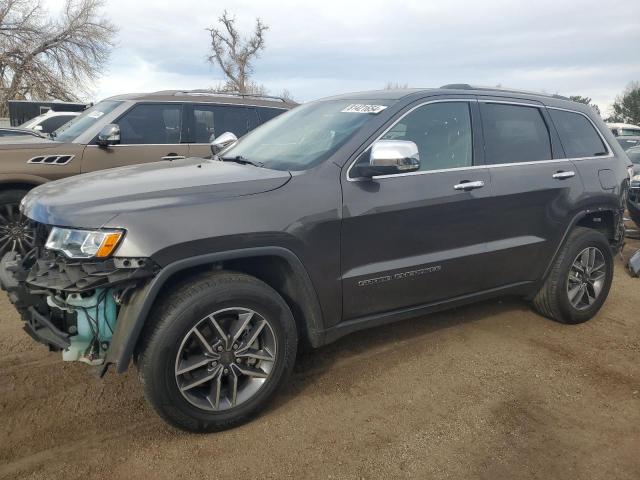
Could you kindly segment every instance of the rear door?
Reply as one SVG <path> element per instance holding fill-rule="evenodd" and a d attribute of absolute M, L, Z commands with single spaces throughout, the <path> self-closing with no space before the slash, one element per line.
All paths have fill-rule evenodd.
<path fill-rule="evenodd" d="M 183 141 L 183 104 L 178 102 L 166 103 L 145 103 L 137 103 L 114 122 L 120 126 L 120 144 L 108 147 L 98 147 L 94 142 L 86 148 L 83 156 L 82 171 L 87 172 L 133 164 L 184 158 L 189 154 L 188 144 Z"/>
<path fill-rule="evenodd" d="M 210 145 L 211 140 L 226 132 L 231 132 L 239 138 L 254 128 L 259 124 L 259 118 L 255 107 L 239 105 L 217 104 L 194 104 L 189 106 L 189 156 L 205 157 L 211 154 Z"/>
<path fill-rule="evenodd" d="M 412 109 L 396 122 L 381 138 L 414 141 L 418 147 L 421 164 L 421 171 L 363 179 L 353 178 L 348 174 L 343 180 L 343 210 L 341 254 L 343 294 L 343 320 L 439 301 L 474 292 L 480 289 L 485 261 L 485 230 L 493 214 L 487 205 L 491 200 L 491 182 L 488 170 L 482 164 L 481 146 L 478 142 L 479 124 L 476 100 L 471 98 L 427 102 Z M 369 147 L 356 162 L 368 162 Z M 463 185 L 472 181 L 478 187 L 465 189 Z"/>
<path fill-rule="evenodd" d="M 583 189 L 581 180 L 572 161 L 563 158 L 564 154 L 546 108 L 538 102 L 515 99 L 511 100 L 486 98 L 481 98 L 479 103 L 482 120 L 485 160 L 490 172 L 493 189 L 491 209 L 492 215 L 487 243 L 488 261 L 484 266 L 484 289 L 538 280 L 542 276 L 564 233 L 567 220 L 572 208 Z"/>

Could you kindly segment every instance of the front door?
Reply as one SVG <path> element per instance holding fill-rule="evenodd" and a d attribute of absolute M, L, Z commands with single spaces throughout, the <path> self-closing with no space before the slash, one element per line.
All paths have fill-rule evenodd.
<path fill-rule="evenodd" d="M 491 180 L 488 170 L 478 163 L 482 152 L 474 147 L 478 120 L 475 100 L 430 102 L 415 108 L 399 120 L 380 138 L 414 141 L 418 147 L 421 165 L 417 172 L 376 177 L 369 179 L 345 178 L 343 182 L 342 271 L 344 320 L 435 302 L 479 291 L 482 281 L 485 252 L 485 237 L 491 213 L 486 206 L 491 197 Z M 368 149 L 356 162 L 368 162 Z M 471 182 L 478 188 L 465 188 L 463 184 Z"/>
<path fill-rule="evenodd" d="M 114 122 L 119 125 L 121 138 L 119 144 L 107 147 L 101 147 L 94 144 L 86 146 L 82 162 L 82 172 L 87 172 L 128 165 L 166 160 L 174 160 L 184 158 L 189 155 L 188 145 L 182 142 L 183 131 L 182 126 L 182 104 L 178 103 L 157 104 L 153 103 L 139 103 L 126 112 Z"/>

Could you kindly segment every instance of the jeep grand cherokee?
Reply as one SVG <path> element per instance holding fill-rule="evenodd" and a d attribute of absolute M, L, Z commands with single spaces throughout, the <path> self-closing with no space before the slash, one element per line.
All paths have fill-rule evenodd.
<path fill-rule="evenodd" d="M 627 158 L 610 132 L 589 107 L 557 97 L 455 85 L 438 89 L 371 92 L 343 95 L 301 105 L 222 148 L 232 137 L 223 135 L 213 144 L 217 157 L 138 165 L 87 174 L 47 184 L 32 190 L 22 202 L 22 211 L 36 226 L 35 248 L 24 255 L 6 254 L 0 266 L 0 280 L 25 322 L 25 330 L 36 340 L 62 352 L 62 357 L 124 372 L 133 359 L 149 401 L 167 422 L 190 431 L 214 431 L 242 424 L 262 409 L 278 388 L 286 384 L 300 343 L 318 347 L 357 330 L 491 297 L 514 294 L 530 300 L 541 315 L 570 325 L 594 317 L 607 297 L 613 274 L 613 253 L 621 246 L 623 200 L 628 187 Z"/>

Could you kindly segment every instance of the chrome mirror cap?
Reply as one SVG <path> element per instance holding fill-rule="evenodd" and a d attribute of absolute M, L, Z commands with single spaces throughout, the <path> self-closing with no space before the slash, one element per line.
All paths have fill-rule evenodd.
<path fill-rule="evenodd" d="M 210 147 L 213 155 L 217 155 L 227 148 L 235 144 L 238 140 L 235 134 L 231 132 L 225 132 L 220 135 L 216 138 L 211 137 L 210 142 Z"/>
<path fill-rule="evenodd" d="M 97 140 L 97 144 L 104 147 L 112 145 L 120 144 L 120 127 L 116 124 L 108 124 L 103 127 L 98 135 Z"/>
<path fill-rule="evenodd" d="M 363 173 L 367 176 L 385 175 L 390 174 L 405 173 L 419 170 L 420 166 L 419 154 L 417 145 L 413 141 L 399 140 L 377 140 L 372 146 L 370 156 L 369 165 L 363 169 Z"/>

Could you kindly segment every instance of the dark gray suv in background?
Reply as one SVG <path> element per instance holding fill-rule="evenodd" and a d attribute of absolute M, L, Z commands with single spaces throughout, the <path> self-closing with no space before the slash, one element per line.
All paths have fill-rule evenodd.
<path fill-rule="evenodd" d="M 212 146 L 217 156 L 129 166 L 56 181 L 31 190 L 22 203 L 22 212 L 33 221 L 37 232 L 35 248 L 23 256 L 10 252 L 1 260 L 0 281 L 25 320 L 25 330 L 36 340 L 63 351 L 63 357 L 125 372 L 131 360 L 136 363 L 148 400 L 168 423 L 192 431 L 213 431 L 240 425 L 259 411 L 288 377 L 301 342 L 316 348 L 353 331 L 509 293 L 529 299 L 540 314 L 563 323 L 581 323 L 593 317 L 606 299 L 613 276 L 613 253 L 621 246 L 623 202 L 629 185 L 628 158 L 592 108 L 555 96 L 451 85 L 438 89 L 369 92 L 343 95 L 305 104 L 277 117 L 234 143 L 232 135 L 221 135 Z"/>

